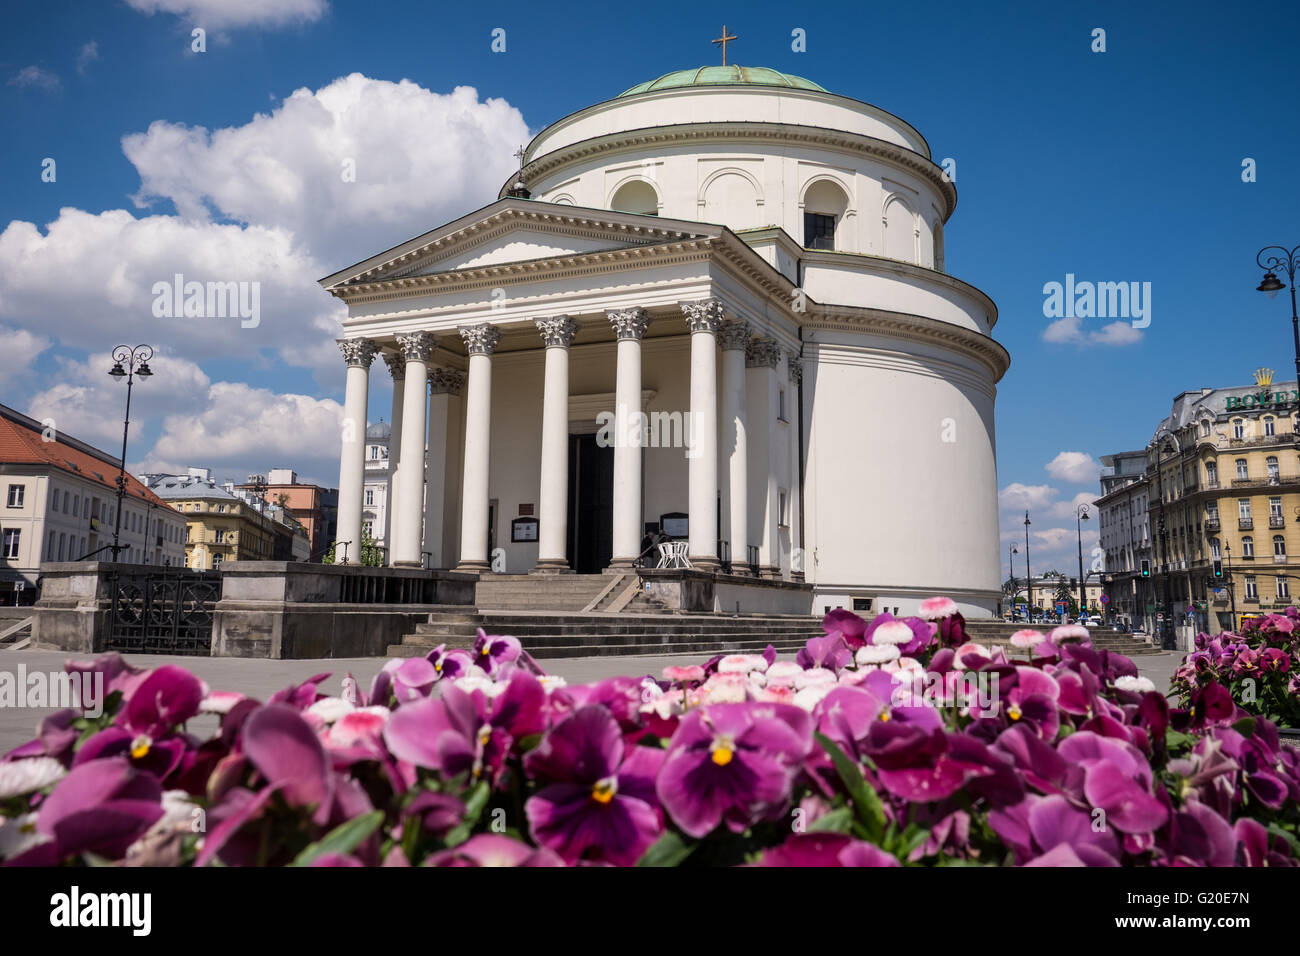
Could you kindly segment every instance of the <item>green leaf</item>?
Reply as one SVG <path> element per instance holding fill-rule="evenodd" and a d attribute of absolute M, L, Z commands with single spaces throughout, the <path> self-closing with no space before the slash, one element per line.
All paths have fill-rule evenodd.
<path fill-rule="evenodd" d="M 1300 839 L 1294 834 L 1275 823 L 1268 825 L 1267 830 L 1269 834 L 1283 838 L 1290 846 L 1293 854 L 1300 859 Z"/>
<path fill-rule="evenodd" d="M 635 866 L 642 867 L 672 867 L 680 865 L 695 849 L 695 845 L 685 841 L 681 835 L 673 831 L 668 831 L 663 834 L 646 852 Z"/>
<path fill-rule="evenodd" d="M 851 807 L 845 806 L 832 810 L 816 820 L 807 827 L 807 832 L 832 832 L 845 833 L 850 831 L 853 821 L 853 811 Z"/>
<path fill-rule="evenodd" d="M 1244 736 L 1249 737 L 1253 736 L 1257 721 L 1255 717 L 1248 716 L 1239 720 L 1231 725 L 1233 729 Z"/>
<path fill-rule="evenodd" d="M 830 757 L 840 778 L 848 792 L 858 816 L 864 825 L 870 841 L 879 844 L 885 829 L 886 818 L 883 806 L 877 793 L 866 782 L 857 764 L 853 761 L 831 740 L 819 732 L 815 732 L 815 738 Z"/>
<path fill-rule="evenodd" d="M 465 814 L 461 822 L 447 834 L 444 840 L 446 847 L 450 848 L 458 845 L 468 840 L 484 809 L 491 794 L 491 789 L 487 781 L 480 781 L 473 789 L 465 802 Z"/>
<path fill-rule="evenodd" d="M 300 852 L 290 865 L 295 867 L 308 866 L 318 858 L 329 853 L 348 854 L 378 829 L 384 818 L 384 812 L 377 810 L 355 818 L 340 825 L 320 840 L 309 845 Z"/>

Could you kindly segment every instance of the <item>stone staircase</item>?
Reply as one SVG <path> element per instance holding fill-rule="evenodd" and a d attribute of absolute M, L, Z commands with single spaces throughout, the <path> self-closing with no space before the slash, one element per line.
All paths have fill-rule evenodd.
<path fill-rule="evenodd" d="M 566 612 L 616 611 L 672 613 L 669 609 L 640 590 L 638 577 L 635 573 L 612 574 L 556 574 L 552 575 L 504 574 L 482 575 L 478 581 L 475 602 L 479 610 L 502 611 L 543 611 Z"/>
<path fill-rule="evenodd" d="M 672 654 L 709 656 L 720 653 L 762 652 L 770 643 L 782 655 L 794 655 L 809 638 L 823 634 L 819 621 L 813 617 L 773 615 L 734 617 L 713 614 L 501 611 L 435 613 L 387 650 L 390 657 L 424 656 L 434 646 L 471 647 L 479 627 L 489 634 L 513 635 L 537 659 L 617 655 Z"/>
<path fill-rule="evenodd" d="M 1088 628 L 1093 647 L 1112 650 L 1130 657 L 1157 654 L 1162 652 L 1159 646 L 1151 642 L 1149 638 L 1141 638 L 1107 628 Z M 974 642 L 985 644 L 1002 644 L 1010 648 L 1009 637 L 1018 630 L 1029 629 L 1047 634 L 1056 626 L 1015 624 L 989 619 L 971 619 L 966 621 L 966 632 Z"/>

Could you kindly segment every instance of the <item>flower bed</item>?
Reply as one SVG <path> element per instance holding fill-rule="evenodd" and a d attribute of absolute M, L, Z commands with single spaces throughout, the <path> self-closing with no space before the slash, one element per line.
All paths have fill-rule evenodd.
<path fill-rule="evenodd" d="M 1246 713 L 1216 681 L 1194 687 L 1185 708 L 1173 709 L 1128 658 L 1090 647 L 1082 627 L 1016 634 L 1011 652 L 970 643 L 953 602 L 936 598 L 922 605 L 926 619 L 877 616 L 870 624 L 844 610 L 830 613 L 794 663 L 773 654 L 724 656 L 654 678 L 620 677 L 577 687 L 544 673 L 513 638 L 481 635 L 472 651 L 437 648 L 426 657 L 390 662 L 365 691 L 346 675 L 340 696 L 325 696 L 322 674 L 263 701 L 210 690 L 185 669 L 168 665 L 140 672 L 113 654 L 67 667 L 102 674 L 108 697 L 101 717 L 67 710 L 43 720 L 37 737 L 0 761 L 0 856 L 8 866 L 119 862 L 129 865 L 467 866 L 652 865 L 1293 865 L 1300 861 L 1300 752 L 1282 745 L 1272 722 Z M 186 731 L 186 723 L 204 712 L 219 715 L 219 730 L 205 741 Z"/>
<path fill-rule="evenodd" d="M 1300 608 L 1286 608 L 1286 614 L 1272 614 L 1247 621 L 1240 635 L 1226 631 L 1213 638 L 1201 633 L 1196 639 L 1196 649 L 1186 657 L 1174 677 L 1173 687 L 1184 706 L 1189 706 L 1195 694 L 1204 692 L 1213 684 L 1226 689 L 1233 700 L 1247 713 L 1266 718 L 1287 729 L 1300 728 Z"/>

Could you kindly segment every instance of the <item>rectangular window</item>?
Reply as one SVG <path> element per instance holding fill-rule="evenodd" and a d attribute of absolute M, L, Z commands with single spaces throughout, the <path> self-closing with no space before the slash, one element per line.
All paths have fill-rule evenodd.
<path fill-rule="evenodd" d="M 1275 433 L 1274 419 L 1270 417 L 1266 417 L 1264 420 L 1264 432 L 1265 436 L 1273 436 Z"/>
<path fill-rule="evenodd" d="M 1251 519 L 1251 506 L 1250 499 L 1238 499 L 1239 509 L 1239 518 L 1244 519 Z"/>
<path fill-rule="evenodd" d="M 369 507 L 374 505 L 374 489 L 366 489 L 365 494 L 365 504 Z"/>
<path fill-rule="evenodd" d="M 784 422 L 788 421 L 786 410 L 786 392 L 784 388 L 778 389 L 778 420 Z"/>
<path fill-rule="evenodd" d="M 804 244 L 806 248 L 817 250 L 834 250 L 836 216 L 811 213 L 804 213 Z"/>
<path fill-rule="evenodd" d="M 3 556 L 7 559 L 12 560 L 19 558 L 19 552 L 21 529 L 5 529 L 3 533 Z"/>
<path fill-rule="evenodd" d="M 1277 517 L 1282 517 L 1282 503 L 1280 497 L 1270 497 L 1269 502 L 1270 516 Z"/>
<path fill-rule="evenodd" d="M 1243 558 L 1253 559 L 1254 555 L 1253 544 L 1253 538 L 1249 536 L 1242 537 L 1242 552 Z"/>
<path fill-rule="evenodd" d="M 1289 588 L 1289 580 L 1285 577 L 1278 577 L 1276 580 L 1276 596 L 1281 599 L 1290 599 Z"/>
<path fill-rule="evenodd" d="M 8 486 L 7 501 L 7 506 L 11 508 L 19 508 L 23 507 L 25 495 L 25 486 L 20 484 L 12 484 Z"/>
<path fill-rule="evenodd" d="M 788 526 L 787 506 L 788 502 L 788 496 L 786 490 L 779 490 L 778 497 L 778 522 L 780 526 Z"/>
<path fill-rule="evenodd" d="M 59 501 L 60 491 L 56 488 L 53 492 L 51 502 L 51 512 L 56 514 L 59 510 Z"/>
<path fill-rule="evenodd" d="M 1249 477 L 1248 464 L 1246 459 L 1236 459 L 1236 474 L 1238 479 L 1248 479 Z"/>
<path fill-rule="evenodd" d="M 1258 594 L 1256 580 L 1254 576 L 1245 576 L 1245 594 L 1248 599 L 1258 599 Z"/>

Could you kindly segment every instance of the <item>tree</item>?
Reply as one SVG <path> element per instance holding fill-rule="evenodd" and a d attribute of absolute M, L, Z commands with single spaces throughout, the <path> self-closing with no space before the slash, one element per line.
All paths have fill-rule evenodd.
<path fill-rule="evenodd" d="M 384 558 L 383 549 L 377 545 L 372 537 L 364 531 L 361 546 L 360 565 L 370 567 L 384 567 Z M 338 542 L 332 544 L 322 557 L 321 564 L 336 564 L 335 550 Z"/>

